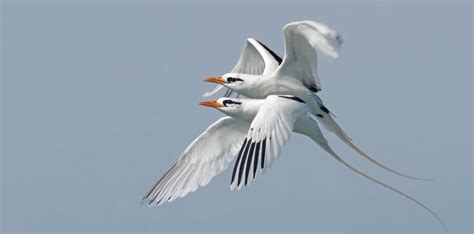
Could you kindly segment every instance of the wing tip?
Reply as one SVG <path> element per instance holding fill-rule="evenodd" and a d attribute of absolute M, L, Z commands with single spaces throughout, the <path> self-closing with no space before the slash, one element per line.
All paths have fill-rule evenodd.
<path fill-rule="evenodd" d="M 257 42 L 258 41 L 254 38 L 250 37 L 246 39 L 248 41 L 246 42 L 252 43 L 252 44 Z"/>
<path fill-rule="evenodd" d="M 146 197 L 142 199 L 140 203 L 140 206 L 147 206 L 145 207 L 149 208 L 157 207 L 162 204 L 161 200 L 157 202 L 155 202 L 155 200 L 148 197 Z"/>

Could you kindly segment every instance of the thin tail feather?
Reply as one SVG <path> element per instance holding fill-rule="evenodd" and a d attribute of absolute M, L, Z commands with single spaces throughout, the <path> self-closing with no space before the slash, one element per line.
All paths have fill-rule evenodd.
<path fill-rule="evenodd" d="M 395 192 L 405 197 L 414 202 L 423 208 L 427 211 L 433 216 L 434 216 L 441 225 L 444 231 L 447 232 L 447 227 L 439 216 L 431 209 L 427 206 L 417 200 L 409 195 L 397 189 L 378 180 L 368 175 L 354 167 L 349 164 L 340 157 L 333 151 L 329 148 L 325 147 L 323 148 L 329 153 L 338 161 L 351 170 L 356 173 L 374 182 Z"/>
<path fill-rule="evenodd" d="M 320 119 L 324 125 L 332 131 L 335 135 L 352 149 L 358 153 L 363 157 L 378 166 L 397 175 L 411 179 L 415 180 L 432 181 L 434 180 L 432 179 L 426 178 L 422 178 L 411 176 L 401 172 L 395 170 L 377 161 L 357 147 L 348 136 L 340 127 L 336 122 L 334 119 L 333 119 L 328 115 Z"/>

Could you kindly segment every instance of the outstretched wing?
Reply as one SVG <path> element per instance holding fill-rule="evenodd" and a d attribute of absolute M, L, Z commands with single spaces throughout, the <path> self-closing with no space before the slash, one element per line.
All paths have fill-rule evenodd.
<path fill-rule="evenodd" d="M 332 58 L 338 58 L 338 51 L 342 44 L 343 40 L 341 35 L 327 25 L 312 21 L 300 21 L 290 23 L 284 26 L 283 30 L 285 39 L 285 55 L 282 64 L 277 70 L 278 77 L 290 77 L 298 79 L 301 79 L 304 85 L 314 92 L 321 91 L 321 86 L 317 72 L 317 52 L 320 52 Z"/>
<path fill-rule="evenodd" d="M 302 100 L 293 96 L 277 96 L 271 95 L 265 100 L 251 124 L 244 142 L 241 147 L 234 167 L 231 185 L 231 189 L 240 188 L 245 185 L 250 181 L 255 180 L 255 176 L 266 168 L 271 166 L 274 160 L 278 158 L 282 146 L 288 141 L 293 130 L 296 119 L 304 113 L 310 111 Z"/>
<path fill-rule="evenodd" d="M 257 75 L 265 75 L 273 73 L 278 67 L 283 60 L 275 53 L 262 43 L 252 38 L 248 38 L 244 47 L 241 52 L 240 58 L 235 66 L 230 73 L 237 73 Z M 203 96 L 206 97 L 210 96 L 214 94 L 225 86 L 219 85 L 211 91 L 204 94 Z M 228 89 L 225 95 L 227 97 L 231 95 L 232 91 Z"/>
<path fill-rule="evenodd" d="M 179 158 L 153 186 L 143 198 L 149 206 L 157 206 L 167 201 L 171 202 L 179 197 L 183 197 L 199 188 L 208 184 L 212 178 L 224 170 L 237 153 L 247 133 L 250 124 L 230 117 L 224 117 L 215 122 L 189 145 Z"/>
<path fill-rule="evenodd" d="M 237 73 L 259 75 L 266 75 L 275 71 L 278 67 L 282 60 L 282 59 L 262 43 L 253 38 L 248 38 L 245 46 L 241 53 L 241 55 L 238 62 L 231 72 L 232 73 Z"/>

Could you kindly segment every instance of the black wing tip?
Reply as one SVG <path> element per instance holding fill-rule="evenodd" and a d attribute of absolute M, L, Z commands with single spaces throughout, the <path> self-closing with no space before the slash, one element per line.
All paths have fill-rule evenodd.
<path fill-rule="evenodd" d="M 235 180 L 237 169 L 239 167 L 242 156 L 243 151 L 246 146 L 248 142 L 248 140 L 249 139 L 245 138 L 244 143 L 243 143 L 239 152 L 238 157 L 234 166 L 234 167 L 232 175 L 231 184 L 233 184 Z"/>
<path fill-rule="evenodd" d="M 248 159 L 248 151 L 251 144 L 250 144 L 252 140 L 250 137 L 250 140 L 249 138 L 245 147 L 245 149 L 243 153 L 243 157 L 241 159 L 236 165 L 239 165 L 239 172 L 237 182 L 237 187 L 239 187 L 242 181 L 242 178 L 244 166 L 246 163 Z"/>
<path fill-rule="evenodd" d="M 147 206 L 145 207 L 149 208 L 157 207 L 165 203 L 162 197 L 158 200 L 155 198 L 145 197 L 141 200 L 140 205 L 143 206 Z"/>
<path fill-rule="evenodd" d="M 151 200 L 147 197 L 143 197 L 141 201 L 140 202 L 140 206 L 144 206 L 151 207 Z"/>
<path fill-rule="evenodd" d="M 262 156 L 261 165 L 261 169 L 264 169 L 265 159 L 266 143 L 266 138 L 264 138 L 262 145 Z"/>
<path fill-rule="evenodd" d="M 270 49 L 264 44 L 258 40 L 255 39 L 259 44 L 265 48 L 278 63 L 279 64 L 283 63 L 282 62 L 282 58 L 275 53 L 275 52 Z"/>
<path fill-rule="evenodd" d="M 251 171 L 250 169 L 252 162 L 255 159 L 253 158 L 256 142 L 251 142 L 250 150 L 249 151 L 246 157 L 246 166 L 245 179 L 245 183 L 244 185 L 246 186 L 248 182 L 249 175 Z"/>
<path fill-rule="evenodd" d="M 259 159 L 260 152 L 260 149 L 261 141 L 259 141 L 256 146 L 254 157 L 254 163 L 253 174 L 253 178 L 254 180 L 257 172 Z"/>
<path fill-rule="evenodd" d="M 252 142 L 252 138 L 245 138 L 244 142 L 241 147 L 239 154 L 234 166 L 231 182 L 231 188 L 235 188 L 239 189 L 241 185 L 246 186 L 249 184 L 249 179 L 254 181 L 258 171 L 259 164 L 260 162 L 260 168 L 264 169 L 265 162 L 265 158 L 266 138 L 257 142 Z M 251 167 L 253 162 L 253 168 Z"/>

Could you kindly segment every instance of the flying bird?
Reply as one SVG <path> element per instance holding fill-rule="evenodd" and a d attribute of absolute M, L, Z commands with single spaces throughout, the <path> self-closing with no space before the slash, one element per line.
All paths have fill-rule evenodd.
<path fill-rule="evenodd" d="M 222 172 L 237 153 L 239 147 L 244 140 L 246 132 L 250 128 L 250 123 L 227 117 L 223 117 L 212 124 L 189 145 L 179 158 L 168 170 L 151 188 L 144 198 L 150 206 L 159 205 L 167 201 L 173 201 L 178 198 L 186 196 L 190 192 L 195 191 L 198 187 L 207 185 L 212 177 Z M 276 70 L 282 60 L 264 44 L 252 38 L 248 38 L 238 61 L 232 71 L 247 74 L 258 74 L 267 75 Z M 332 152 L 317 123 L 313 117 L 306 116 L 307 120 L 311 124 L 301 125 L 298 124 L 295 131 L 300 132 L 310 131 L 316 135 L 311 138 L 324 149 L 330 153 Z M 214 94 L 225 86 L 219 85 L 213 91 L 206 94 L 208 96 Z M 229 99 L 224 104 L 231 105 L 233 101 Z M 232 92 L 226 92 L 227 97 Z"/>
<path fill-rule="evenodd" d="M 231 73 L 238 73 L 256 75 L 268 75 L 274 72 L 278 67 L 281 64 L 282 60 L 278 55 L 261 42 L 253 38 L 247 38 L 245 45 L 241 52 L 239 59 L 237 63 L 231 71 Z M 215 80 L 218 84 L 214 90 L 205 93 L 202 97 L 208 97 L 216 93 L 220 90 L 225 86 L 220 85 L 220 80 Z M 233 93 L 232 89 L 228 88 L 224 96 L 229 97 Z M 225 80 L 229 83 L 240 81 L 239 79 L 234 79 L 229 77 Z"/>
<path fill-rule="evenodd" d="M 331 149 L 321 132 L 318 126 L 316 118 L 307 104 L 303 100 L 298 97 L 289 95 L 270 95 L 265 99 L 241 99 L 221 98 L 216 101 L 211 101 L 201 102 L 201 105 L 212 107 L 217 109 L 227 115 L 240 120 L 251 123 L 243 143 L 240 148 L 232 174 L 231 189 L 240 188 L 255 180 L 257 175 L 263 173 L 265 169 L 271 166 L 274 161 L 278 158 L 281 152 L 281 148 L 289 141 L 291 132 L 295 132 L 308 136 L 339 162 L 354 172 L 413 201 L 431 214 L 440 223 L 444 230 L 447 230 L 446 226 L 440 217 L 430 208 L 409 195 L 364 173 L 346 162 Z"/>
<path fill-rule="evenodd" d="M 237 64 L 231 72 L 222 76 L 208 78 L 207 81 L 219 84 L 214 90 L 204 95 L 210 96 L 224 87 L 229 88 L 224 97 L 214 101 L 201 102 L 201 105 L 215 108 L 228 115 L 216 121 L 192 142 L 166 172 L 160 177 L 143 198 L 143 202 L 150 206 L 158 206 L 184 196 L 207 184 L 217 175 L 227 168 L 230 162 L 236 157 L 231 180 L 231 189 L 239 189 L 251 183 L 279 157 L 281 150 L 293 132 L 308 136 L 334 158 L 352 171 L 411 200 L 426 210 L 438 220 L 446 231 L 445 226 L 437 214 L 428 207 L 405 193 L 368 175 L 347 163 L 334 152 L 321 132 L 318 121 L 333 132 L 343 141 L 360 154 L 377 165 L 399 175 L 414 179 L 420 179 L 400 173 L 381 164 L 374 160 L 355 146 L 334 120 L 332 114 L 324 105 L 322 101 L 315 93 L 321 90 L 316 71 L 316 50 L 334 58 L 337 58 L 337 51 L 342 43 L 342 37 L 332 29 L 322 24 L 310 21 L 302 21 L 288 24 L 284 27 L 285 41 L 285 57 L 282 59 L 262 43 L 252 38 L 248 39 Z M 255 99 L 241 99 L 228 97 L 234 92 Z"/>
<path fill-rule="evenodd" d="M 229 89 L 224 96 L 228 97 L 234 91 L 250 98 L 263 99 L 270 95 L 284 94 L 297 96 L 305 101 L 309 106 L 312 112 L 325 127 L 332 132 L 341 140 L 360 155 L 376 165 L 399 176 L 417 180 L 432 180 L 408 175 L 393 169 L 377 161 L 355 145 L 350 138 L 335 121 L 332 114 L 316 93 L 322 89 L 317 72 L 317 51 L 333 58 L 337 58 L 339 49 L 343 42 L 342 36 L 333 29 L 321 23 L 310 21 L 302 21 L 286 24 L 283 29 L 285 40 L 285 55 L 283 59 L 262 43 L 252 38 L 248 39 L 237 64 L 232 71 L 221 76 L 206 77 L 205 81 L 220 84 L 213 91 L 205 93 L 205 97 L 212 95 L 225 86 Z"/>
<path fill-rule="evenodd" d="M 428 207 L 407 194 L 364 173 L 347 163 L 333 151 L 319 129 L 317 118 L 303 100 L 295 96 L 287 95 L 271 95 L 264 99 L 249 99 L 221 98 L 216 101 L 200 102 L 201 105 L 215 108 L 229 116 L 221 119 L 211 126 L 188 146 L 184 152 L 179 158 L 162 176 L 143 198 L 150 206 L 162 204 L 184 196 L 200 187 L 208 184 L 212 178 L 224 170 L 237 154 L 238 155 L 233 170 L 231 184 L 231 189 L 240 188 L 249 184 L 253 181 L 279 157 L 282 148 L 289 140 L 292 131 L 309 137 L 333 157 L 354 172 L 411 200 L 426 210 L 432 215 L 444 226 L 442 221 L 437 214 Z"/>
<path fill-rule="evenodd" d="M 244 139 L 250 123 L 227 117 L 218 120 L 212 124 L 186 148 L 179 158 L 157 182 L 151 188 L 144 198 L 150 206 L 159 205 L 167 201 L 172 201 L 180 197 L 184 197 L 189 193 L 194 191 L 201 186 L 207 185 L 212 178 L 224 170 L 237 153 L 238 150 Z M 239 60 L 232 71 L 247 74 L 266 75 L 276 69 L 281 61 L 272 56 L 273 52 L 260 42 L 254 39 L 248 39 L 244 49 Z M 219 85 L 213 90 L 205 95 L 211 95 L 219 91 L 223 86 Z M 228 96 L 232 94 L 230 89 L 225 95 Z"/>

